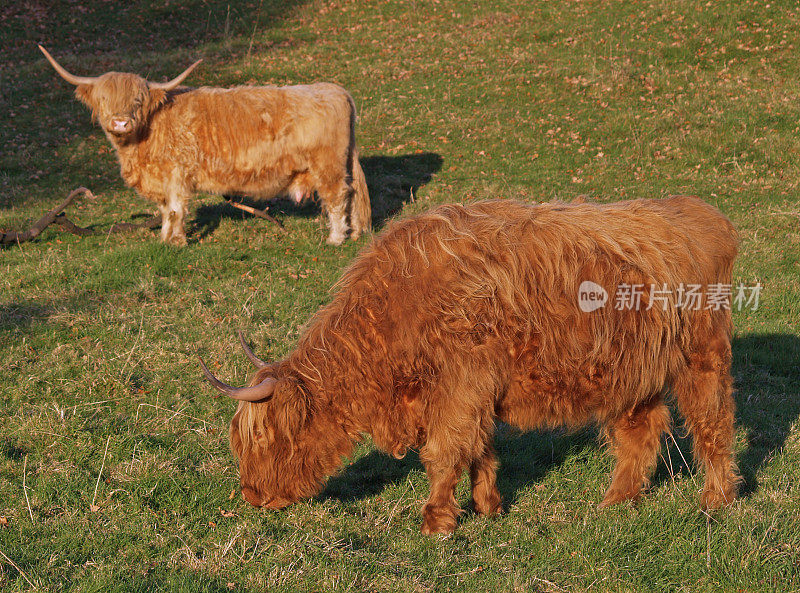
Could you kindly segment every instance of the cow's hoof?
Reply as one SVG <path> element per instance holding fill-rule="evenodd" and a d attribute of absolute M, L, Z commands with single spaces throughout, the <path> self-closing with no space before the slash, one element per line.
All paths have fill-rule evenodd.
<path fill-rule="evenodd" d="M 426 506 L 423 510 L 423 514 L 424 518 L 421 531 L 424 535 L 449 534 L 455 530 L 457 524 L 455 516 L 450 512 L 441 508 L 432 508 Z"/>
<path fill-rule="evenodd" d="M 731 487 L 724 492 L 717 490 L 707 490 L 702 493 L 700 501 L 701 507 L 706 510 L 715 510 L 732 503 L 735 498 L 735 488 Z"/>
<path fill-rule="evenodd" d="M 437 524 L 430 522 L 424 521 L 420 532 L 424 535 L 449 535 L 454 532 L 456 525 L 455 520 L 452 520 L 452 524 L 443 523 Z"/>
<path fill-rule="evenodd" d="M 502 499 L 498 493 L 489 496 L 486 500 L 479 502 L 473 499 L 472 506 L 476 514 L 488 517 L 495 517 L 503 513 Z"/>
<path fill-rule="evenodd" d="M 640 491 L 634 492 L 626 492 L 615 489 L 609 489 L 606 493 L 603 499 L 598 506 L 599 510 L 629 500 L 636 501 L 640 495 Z"/>

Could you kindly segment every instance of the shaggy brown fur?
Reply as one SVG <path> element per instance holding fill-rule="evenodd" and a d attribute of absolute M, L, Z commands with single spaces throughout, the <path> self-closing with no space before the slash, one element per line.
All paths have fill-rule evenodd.
<path fill-rule="evenodd" d="M 117 152 L 124 181 L 144 196 L 157 203 L 163 217 L 161 240 L 185 245 L 184 222 L 189 197 L 198 192 L 248 195 L 265 199 L 286 193 L 298 201 L 316 191 L 330 220 L 329 244 L 341 244 L 350 228 L 353 240 L 371 227 L 371 210 L 366 181 L 358 159 L 354 132 L 356 112 L 352 97 L 340 86 L 323 82 L 306 86 L 177 89 L 164 92 L 135 74 L 110 72 L 96 78 L 92 84 L 77 84 L 76 96 L 89 107 Z"/>
<path fill-rule="evenodd" d="M 694 197 L 609 204 L 525 204 L 507 201 L 445 206 L 393 224 L 363 252 L 343 276 L 332 302 L 319 311 L 288 358 L 259 370 L 252 383 L 276 377 L 275 391 L 264 402 L 240 403 L 229 429 L 232 448 L 239 459 L 243 495 L 251 504 L 279 508 L 316 493 L 327 476 L 340 466 L 362 434 L 369 433 L 380 448 L 400 457 L 407 448 L 418 447 L 431 483 L 430 496 L 422 511 L 424 533 L 444 533 L 454 530 L 459 512 L 453 490 L 463 470 L 470 470 L 474 510 L 489 516 L 501 511 L 492 438 L 497 419 L 523 429 L 598 422 L 606 430 L 617 464 L 602 506 L 637 498 L 657 460 L 662 434 L 671 424 L 663 397 L 672 392 L 693 436 L 695 457 L 705 467 L 706 481 L 701 501 L 706 508 L 732 501 L 737 481 L 732 455 L 734 407 L 731 388 L 730 310 L 681 310 L 672 297 L 664 311 L 659 301 L 648 311 L 649 286 L 730 283 L 738 239 L 734 227 L 719 211 Z M 611 298 L 606 306 L 588 314 L 578 308 L 578 286 L 586 279 L 604 286 Z M 641 311 L 615 310 L 613 299 L 617 285 L 645 284 Z"/>

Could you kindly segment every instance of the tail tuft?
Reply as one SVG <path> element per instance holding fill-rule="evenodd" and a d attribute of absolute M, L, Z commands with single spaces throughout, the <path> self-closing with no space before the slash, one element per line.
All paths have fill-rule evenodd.
<path fill-rule="evenodd" d="M 351 232 L 351 239 L 357 239 L 363 232 L 371 231 L 371 206 L 368 188 L 365 177 L 358 158 L 358 153 L 354 146 L 352 153 L 352 185 L 353 191 L 350 204 Z"/>

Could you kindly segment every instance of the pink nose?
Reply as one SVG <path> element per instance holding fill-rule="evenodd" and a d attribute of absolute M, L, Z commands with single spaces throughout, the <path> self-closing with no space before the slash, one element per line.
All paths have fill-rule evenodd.
<path fill-rule="evenodd" d="M 118 131 L 122 132 L 127 131 L 128 127 L 128 120 L 116 119 L 112 119 L 112 127 L 114 131 Z"/>

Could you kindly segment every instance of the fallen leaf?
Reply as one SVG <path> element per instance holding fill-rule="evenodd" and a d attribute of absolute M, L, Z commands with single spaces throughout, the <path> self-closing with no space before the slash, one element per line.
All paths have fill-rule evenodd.
<path fill-rule="evenodd" d="M 223 517 L 227 518 L 231 518 L 235 516 L 235 512 L 231 511 L 224 510 L 220 508 L 220 513 Z"/>
<path fill-rule="evenodd" d="M 90 505 L 90 507 L 89 507 L 91 512 L 96 512 L 100 510 L 100 507 L 96 505 Z"/>
<path fill-rule="evenodd" d="M 0 516 L 0 527 L 6 527 L 9 525 L 9 521 L 7 517 L 3 516 Z"/>
<path fill-rule="evenodd" d="M 235 489 L 232 489 L 230 494 L 228 498 L 230 499 L 228 500 L 233 500 L 235 496 Z"/>

